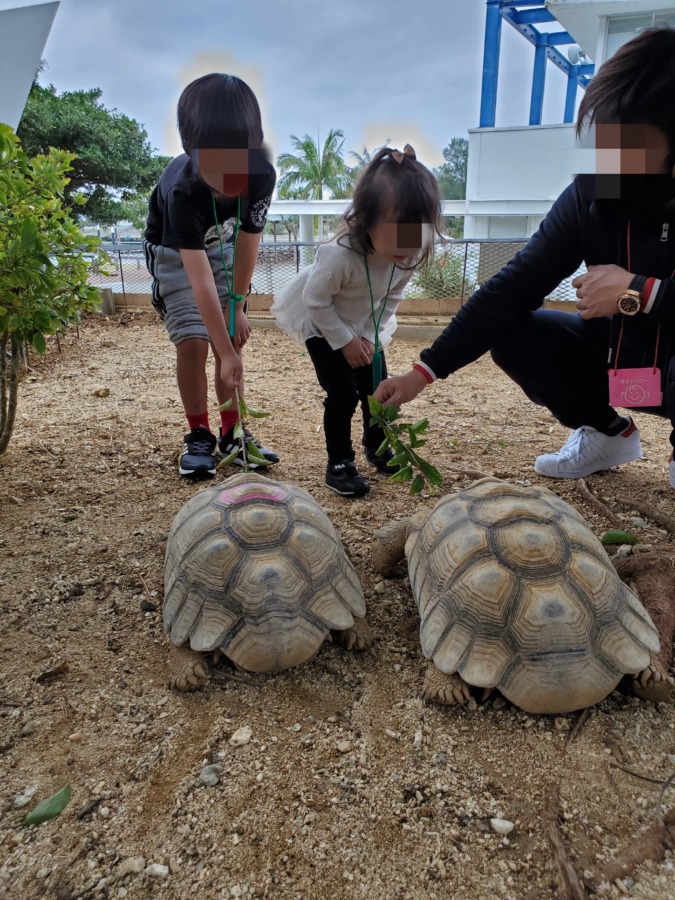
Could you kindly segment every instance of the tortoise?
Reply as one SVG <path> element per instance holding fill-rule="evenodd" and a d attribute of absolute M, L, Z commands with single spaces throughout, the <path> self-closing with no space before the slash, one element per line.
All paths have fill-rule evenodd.
<path fill-rule="evenodd" d="M 312 657 L 335 630 L 346 649 L 364 649 L 372 645 L 372 636 L 365 619 L 365 601 L 360 582 L 327 515 L 307 491 L 289 483 L 275 481 L 248 471 L 192 496 L 175 517 L 168 538 L 165 562 L 164 630 L 170 637 L 170 686 L 179 690 L 193 690 L 208 683 L 208 667 L 203 653 L 225 654 L 239 669 L 261 673 L 278 671 L 301 664 Z"/>
<path fill-rule="evenodd" d="M 641 681 L 666 677 L 650 654 L 659 651 L 659 636 L 648 614 L 632 591 L 621 582 L 603 547 L 576 510 L 546 488 L 521 486 L 486 476 L 460 492 L 442 497 L 431 511 L 419 512 L 406 522 L 396 522 L 377 531 L 373 562 L 382 574 L 390 574 L 405 552 L 411 585 L 421 618 L 420 635 L 423 655 L 431 660 L 422 692 L 425 699 L 462 704 L 470 700 L 469 686 L 499 690 L 509 701 L 531 713 L 564 713 L 592 705 L 607 697 L 626 673 L 641 673 Z"/>

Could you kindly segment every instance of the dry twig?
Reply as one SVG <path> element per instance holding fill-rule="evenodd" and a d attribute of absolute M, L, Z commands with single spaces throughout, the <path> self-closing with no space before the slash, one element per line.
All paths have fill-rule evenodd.
<path fill-rule="evenodd" d="M 560 805 L 559 790 L 556 785 L 549 802 L 548 817 L 550 821 L 547 831 L 548 838 L 553 849 L 558 867 L 562 884 L 562 891 L 561 896 L 566 900 L 586 900 L 588 895 L 572 863 L 565 847 L 559 824 L 559 809 Z"/>
<path fill-rule="evenodd" d="M 605 518 L 615 526 L 623 526 L 623 522 L 612 511 L 608 506 L 601 501 L 591 492 L 583 478 L 573 482 L 575 488 L 590 505 Z"/>

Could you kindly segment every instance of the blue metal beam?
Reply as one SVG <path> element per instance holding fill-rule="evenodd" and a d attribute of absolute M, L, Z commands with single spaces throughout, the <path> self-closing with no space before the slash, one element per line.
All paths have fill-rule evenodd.
<path fill-rule="evenodd" d="M 529 125 L 541 125 L 545 83 L 547 52 L 547 48 L 545 43 L 541 43 L 535 47 L 535 54 L 532 86 Z"/>
<path fill-rule="evenodd" d="M 573 73 L 568 77 L 564 113 L 564 123 L 567 124 L 574 122 L 574 116 L 576 100 L 576 95 L 578 83 L 577 78 Z"/>
<path fill-rule="evenodd" d="M 513 15 L 516 21 L 520 24 L 532 24 L 546 22 L 556 22 L 556 17 L 545 8 L 541 7 L 521 11 L 519 10 L 513 10 Z"/>
<path fill-rule="evenodd" d="M 487 0 L 487 10 L 484 49 L 484 55 L 480 117 L 479 123 L 480 127 L 494 127 L 495 123 L 501 32 L 501 0 Z"/>

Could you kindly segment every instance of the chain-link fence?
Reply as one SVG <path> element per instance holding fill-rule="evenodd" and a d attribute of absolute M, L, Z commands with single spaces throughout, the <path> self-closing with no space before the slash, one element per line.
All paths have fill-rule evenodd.
<path fill-rule="evenodd" d="M 503 267 L 525 244 L 525 240 L 453 240 L 438 245 L 434 260 L 430 265 L 415 272 L 406 288 L 405 295 L 407 312 L 414 312 L 416 305 L 423 312 L 429 311 L 413 301 L 452 301 L 461 304 L 482 284 Z M 252 293 L 269 297 L 273 295 L 292 279 L 300 270 L 312 262 L 318 245 L 282 241 L 261 243 L 252 282 Z M 109 262 L 103 266 L 92 261 L 90 283 L 112 290 L 113 294 L 123 295 L 124 303 L 131 299 L 128 295 L 150 295 L 151 284 L 142 249 L 137 246 L 108 249 Z M 546 300 L 575 302 L 575 290 L 570 286 L 574 275 L 560 284 Z"/>

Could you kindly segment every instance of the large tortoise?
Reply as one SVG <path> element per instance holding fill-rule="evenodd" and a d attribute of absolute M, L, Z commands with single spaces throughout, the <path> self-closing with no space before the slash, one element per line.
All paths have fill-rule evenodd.
<path fill-rule="evenodd" d="M 301 664 L 313 656 L 332 630 L 337 632 L 346 649 L 371 647 L 373 639 L 365 619 L 365 601 L 359 580 L 327 515 L 307 492 L 289 483 L 275 482 L 255 473 L 244 473 L 194 495 L 176 515 L 168 538 L 165 567 L 164 629 L 171 641 L 169 660 L 172 688 L 189 691 L 208 682 L 208 668 L 203 653 L 225 654 L 238 668 L 256 672 L 273 672 Z"/>
<path fill-rule="evenodd" d="M 659 650 L 658 634 L 641 603 L 620 580 L 602 546 L 576 510 L 545 488 L 517 486 L 494 478 L 483 478 L 459 493 L 444 496 L 431 511 L 416 513 L 410 521 L 393 523 L 376 533 L 374 563 L 386 575 L 405 554 L 412 588 L 421 617 L 420 635 L 423 654 L 431 660 L 422 692 L 427 699 L 463 703 L 470 699 L 468 685 L 498 690 L 512 702 L 530 713 L 564 713 L 594 704 L 608 695 L 626 673 L 644 673 L 643 679 L 661 678 L 663 672 L 649 655 Z"/>

